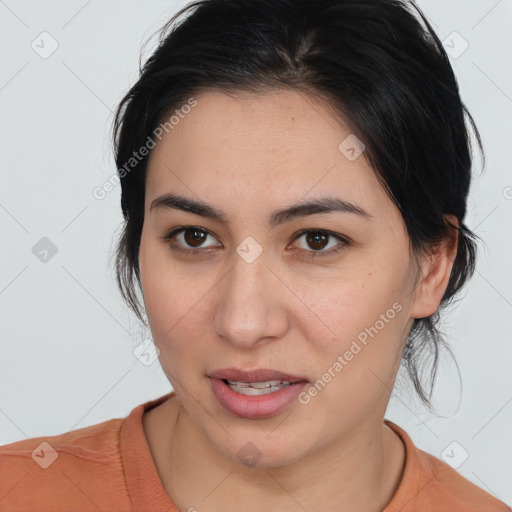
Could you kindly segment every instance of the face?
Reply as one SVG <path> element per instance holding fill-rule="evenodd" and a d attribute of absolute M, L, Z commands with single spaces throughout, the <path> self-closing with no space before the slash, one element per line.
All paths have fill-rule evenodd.
<path fill-rule="evenodd" d="M 335 117 L 327 104 L 298 92 L 281 91 L 272 93 L 227 95 L 220 92 L 206 92 L 195 97 L 197 102 L 162 138 L 150 155 L 147 172 L 144 221 L 140 250 L 140 270 L 145 306 L 155 344 L 160 352 L 160 363 L 191 421 L 219 454 L 234 462 L 241 463 L 246 449 L 254 466 L 273 467 L 288 465 L 333 446 L 342 439 L 361 435 L 382 421 L 412 318 L 431 314 L 421 309 L 414 292 L 415 273 L 403 220 L 362 155 L 350 151 L 353 138 L 340 145 L 352 132 Z M 277 392 L 283 397 L 234 395 L 223 382 L 210 379 L 212 372 L 225 368 L 277 370 L 308 381 Z M 187 203 L 154 201 L 168 193 L 212 207 L 201 212 L 179 206 Z M 295 214 L 275 214 L 294 206 L 322 202 L 324 208 L 296 209 Z M 220 393 L 238 412 L 232 412 L 217 395 L 218 386 L 224 386 Z M 350 202 L 353 208 L 326 208 Z"/>

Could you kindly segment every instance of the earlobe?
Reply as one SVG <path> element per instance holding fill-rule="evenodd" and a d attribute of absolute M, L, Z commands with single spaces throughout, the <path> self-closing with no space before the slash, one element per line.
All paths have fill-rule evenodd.
<path fill-rule="evenodd" d="M 458 238 L 458 231 L 454 228 L 450 226 L 448 235 L 440 244 L 433 248 L 431 253 L 425 256 L 421 265 L 421 273 L 422 277 L 417 286 L 414 302 L 411 309 L 411 318 L 424 318 L 431 315 L 437 311 L 448 284 L 457 252 Z M 446 221 L 458 227 L 458 219 L 453 215 L 445 215 Z"/>

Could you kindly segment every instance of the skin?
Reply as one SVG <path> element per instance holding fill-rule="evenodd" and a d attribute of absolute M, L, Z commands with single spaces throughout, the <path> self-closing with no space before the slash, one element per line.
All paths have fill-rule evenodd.
<path fill-rule="evenodd" d="M 456 243 L 445 241 L 432 254 L 421 259 L 419 270 L 414 264 L 403 219 L 363 156 L 351 162 L 337 147 L 352 132 L 322 100 L 294 91 L 281 90 L 257 94 L 208 92 L 195 96 L 198 103 L 157 145 L 150 155 L 146 182 L 145 215 L 140 248 L 140 271 L 145 306 L 160 362 L 177 395 L 144 415 L 143 426 L 163 487 L 180 510 L 219 511 L 304 510 L 381 511 L 391 499 L 401 481 L 405 455 L 401 439 L 382 422 L 413 318 L 422 318 L 436 312 L 446 288 L 456 253 Z M 364 329 L 374 325 L 396 302 L 402 307 L 350 362 L 306 405 L 295 401 L 275 417 L 254 420 L 234 417 L 224 410 L 213 394 L 207 372 L 228 367 L 277 369 L 316 382 Z M 373 218 L 367 219 L 348 213 L 322 213 L 295 219 L 271 229 L 268 223 L 268 213 L 305 200 L 326 196 L 344 199 L 364 208 Z M 150 210 L 151 201 L 168 192 L 207 202 L 226 213 L 230 225 L 178 210 Z M 329 230 L 351 240 L 338 253 L 313 259 L 304 256 L 316 251 L 306 235 L 294 236 L 304 228 Z M 181 248 L 209 250 L 200 257 L 187 256 L 171 249 L 171 241 L 162 239 L 172 228 L 184 225 L 198 226 L 210 233 L 200 245 L 179 234 L 172 243 Z M 254 238 L 264 251 L 249 264 L 235 250 L 248 235 Z M 249 442 L 256 446 L 261 456 L 254 466 L 244 465 L 236 453 Z M 331 236 L 320 249 L 325 252 L 343 242 Z"/>

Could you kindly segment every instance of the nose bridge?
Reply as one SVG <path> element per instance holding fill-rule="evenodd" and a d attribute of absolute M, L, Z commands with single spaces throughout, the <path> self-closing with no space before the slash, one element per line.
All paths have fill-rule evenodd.
<path fill-rule="evenodd" d="M 248 244 L 241 243 L 234 255 L 231 269 L 222 281 L 220 294 L 214 319 L 214 327 L 216 334 L 241 347 L 247 348 L 262 338 L 282 336 L 286 325 L 285 315 L 279 304 L 279 291 L 275 288 L 280 282 L 267 266 L 267 257 L 262 251 L 256 256 L 249 240 Z"/>

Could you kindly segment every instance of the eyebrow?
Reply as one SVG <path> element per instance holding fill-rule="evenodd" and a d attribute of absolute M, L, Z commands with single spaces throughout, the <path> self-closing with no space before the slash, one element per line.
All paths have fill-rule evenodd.
<path fill-rule="evenodd" d="M 269 217 L 269 224 L 273 227 L 287 222 L 297 218 L 320 213 L 347 213 L 359 216 L 368 220 L 374 217 L 360 207 L 350 202 L 337 198 L 325 197 L 299 203 L 271 213 Z M 155 210 L 180 210 L 218 221 L 226 225 L 230 224 L 226 214 L 222 211 L 204 202 L 169 193 L 161 196 L 153 200 L 150 207 L 150 211 Z"/>

